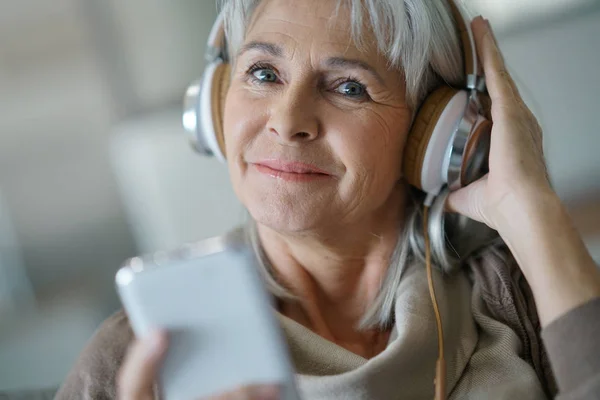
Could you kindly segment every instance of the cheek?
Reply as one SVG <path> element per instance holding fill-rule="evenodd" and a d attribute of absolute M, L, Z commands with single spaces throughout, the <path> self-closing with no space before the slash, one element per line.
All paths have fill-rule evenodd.
<path fill-rule="evenodd" d="M 409 127 L 409 117 L 408 113 L 383 110 L 364 109 L 352 113 L 350 119 L 348 114 L 344 113 L 342 134 L 336 137 L 334 145 L 347 168 L 367 181 L 378 181 L 384 178 L 394 183 L 401 176 L 402 154 Z"/>
<path fill-rule="evenodd" d="M 232 86 L 227 94 L 225 101 L 225 107 L 223 117 L 223 129 L 225 137 L 225 147 L 227 154 L 227 159 L 235 158 L 244 140 L 248 140 L 249 132 L 253 124 L 252 111 L 251 113 L 252 103 L 244 101 L 241 91 L 238 90 Z"/>
<path fill-rule="evenodd" d="M 261 106 L 260 102 L 248 98 L 244 91 L 232 86 L 229 91 L 225 102 L 224 117 L 224 130 L 226 150 L 228 160 L 234 160 L 240 156 L 242 151 L 258 134 L 265 125 L 265 120 L 266 116 L 264 112 L 265 108 Z"/>
<path fill-rule="evenodd" d="M 247 165 L 245 161 L 245 150 L 249 148 L 261 130 L 265 126 L 264 115 L 264 107 L 260 107 L 256 102 L 246 98 L 243 90 L 231 87 L 229 91 L 225 102 L 223 127 L 224 131 L 227 164 L 231 183 L 235 193 L 240 200 L 245 204 L 245 191 L 243 188 L 244 177 L 247 171 Z"/>

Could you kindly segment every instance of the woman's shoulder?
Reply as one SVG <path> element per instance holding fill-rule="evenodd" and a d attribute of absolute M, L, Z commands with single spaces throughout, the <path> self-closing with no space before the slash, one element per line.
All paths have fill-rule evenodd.
<path fill-rule="evenodd" d="M 92 362 L 100 360 L 112 362 L 115 362 L 122 358 L 127 348 L 134 338 L 134 334 L 126 314 L 123 310 L 119 310 L 106 319 L 100 326 L 89 341 L 82 355 L 87 355 L 92 357 L 88 360 Z"/>
<path fill-rule="evenodd" d="M 97 348 L 106 351 L 108 346 L 114 351 L 109 353 L 117 352 L 120 349 L 126 350 L 131 341 L 134 339 L 134 334 L 130 324 L 129 320 L 125 311 L 121 309 L 110 316 L 101 324 L 90 341 L 91 349 Z M 93 345 L 99 346 L 94 348 Z"/>
<path fill-rule="evenodd" d="M 104 320 L 96 331 L 94 336 L 100 336 L 102 337 L 107 334 L 116 334 L 121 333 L 127 331 L 133 334 L 127 315 L 122 308 L 114 313 Z"/>
<path fill-rule="evenodd" d="M 116 377 L 127 351 L 128 346 L 135 339 L 127 315 L 121 310 L 112 315 L 103 322 L 86 345 L 56 396 L 57 400 L 68 399 L 93 398 L 112 399 L 116 398 Z"/>

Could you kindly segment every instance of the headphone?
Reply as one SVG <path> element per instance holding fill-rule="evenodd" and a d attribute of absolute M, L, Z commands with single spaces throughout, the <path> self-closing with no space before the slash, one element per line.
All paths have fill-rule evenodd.
<path fill-rule="evenodd" d="M 436 196 L 446 184 L 450 190 L 456 190 L 483 176 L 487 171 L 492 123 L 489 117 L 489 101 L 485 85 L 485 79 L 478 64 L 476 49 L 468 18 L 453 0 L 448 1 L 460 35 L 463 50 L 466 81 L 462 90 L 445 85 L 434 90 L 425 100 L 418 111 L 408 136 L 403 159 L 403 174 L 408 183 L 431 196 Z M 208 63 L 200 80 L 193 83 L 187 89 L 184 101 L 183 126 L 190 136 L 193 148 L 202 154 L 215 156 L 221 161 L 225 162 L 225 145 L 223 127 L 223 117 L 224 103 L 230 81 L 230 66 L 227 54 L 223 16 L 221 12 L 213 26 L 208 39 L 205 56 Z"/>

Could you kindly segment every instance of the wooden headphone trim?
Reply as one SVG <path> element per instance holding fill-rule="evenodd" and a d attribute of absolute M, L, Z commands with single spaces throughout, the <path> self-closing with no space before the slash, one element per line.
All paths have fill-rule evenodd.
<path fill-rule="evenodd" d="M 448 86 L 444 86 L 437 89 L 427 97 L 423 105 L 419 110 L 409 134 L 405 148 L 403 159 L 403 170 L 406 180 L 412 185 L 422 190 L 421 181 L 421 176 L 423 164 L 430 139 L 436 125 L 441 115 L 449 102 L 458 91 Z"/>
<path fill-rule="evenodd" d="M 462 49 L 464 57 L 464 68 L 466 76 L 471 75 L 477 73 L 476 71 L 473 71 L 473 51 L 469 34 L 469 30 L 465 23 L 461 13 L 457 6 L 453 0 L 448 1 L 457 29 L 462 45 Z"/>
<path fill-rule="evenodd" d="M 216 68 L 213 77 L 211 97 L 211 109 L 215 135 L 221 152 L 225 156 L 226 154 L 225 150 L 224 127 L 224 106 L 226 97 L 230 82 L 230 66 L 226 63 L 221 63 Z"/>

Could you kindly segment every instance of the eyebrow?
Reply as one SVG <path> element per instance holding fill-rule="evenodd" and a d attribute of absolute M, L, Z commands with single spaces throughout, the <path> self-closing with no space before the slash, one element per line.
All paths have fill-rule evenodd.
<path fill-rule="evenodd" d="M 365 62 L 360 60 L 341 58 L 343 57 L 332 57 L 327 59 L 326 64 L 328 66 L 331 68 L 339 68 L 360 69 L 365 71 L 372 75 L 381 85 L 385 85 L 383 79 L 379 73 L 375 69 Z"/>
<path fill-rule="evenodd" d="M 275 44 L 266 42 L 252 41 L 242 46 L 237 55 L 238 57 L 244 53 L 251 50 L 255 50 L 263 52 L 268 54 L 274 57 L 282 57 L 283 53 L 283 49 L 279 46 Z"/>
<path fill-rule="evenodd" d="M 381 85 L 384 85 L 384 81 L 380 74 L 372 67 L 367 63 L 363 61 L 354 59 L 349 59 L 341 57 L 329 57 L 324 64 L 331 68 L 336 68 L 359 69 L 371 74 Z M 268 42 L 252 41 L 247 43 L 241 47 L 237 54 L 238 57 L 246 52 L 253 50 L 262 52 L 278 58 L 282 57 L 284 52 L 281 46 Z"/>

